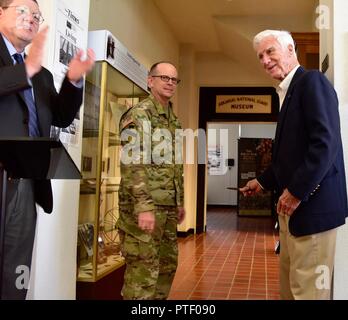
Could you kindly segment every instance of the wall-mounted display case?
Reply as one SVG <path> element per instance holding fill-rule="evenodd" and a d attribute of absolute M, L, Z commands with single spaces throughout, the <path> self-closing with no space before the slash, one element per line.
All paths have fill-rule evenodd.
<path fill-rule="evenodd" d="M 82 162 L 81 166 L 82 178 L 80 188 L 79 222 L 78 235 L 78 264 L 77 277 L 78 281 L 94 282 L 109 274 L 123 265 L 124 261 L 120 253 L 119 239 L 116 227 L 116 223 L 119 215 L 118 208 L 118 190 L 121 179 L 119 157 L 120 150 L 119 129 L 119 119 L 125 111 L 148 96 L 146 89 L 141 87 L 115 68 L 115 66 L 101 57 L 90 74 L 86 77 L 83 125 Z"/>

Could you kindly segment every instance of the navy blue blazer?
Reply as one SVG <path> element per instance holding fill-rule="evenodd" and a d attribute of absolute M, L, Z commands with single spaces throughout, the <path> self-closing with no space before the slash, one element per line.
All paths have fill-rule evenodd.
<path fill-rule="evenodd" d="M 23 94 L 23 89 L 30 87 L 28 81 L 24 64 L 18 65 L 13 65 L 13 61 L 9 53 L 1 34 L 0 35 L 0 137 L 23 137 L 28 136 L 28 111 Z M 49 137 L 51 124 L 58 127 L 67 127 L 73 120 L 82 103 L 82 99 L 83 89 L 76 87 L 65 78 L 58 94 L 55 89 L 52 75 L 47 69 L 44 68 L 31 79 L 34 92 L 40 130 L 43 137 Z M 53 203 L 51 185 L 49 180 L 35 180 L 35 200 L 48 214 L 53 210 Z"/>
<path fill-rule="evenodd" d="M 289 230 L 293 236 L 303 236 L 325 231 L 339 226 L 345 223 L 345 219 L 348 215 L 346 184 L 337 96 L 335 91 L 331 84 L 321 72 L 313 70 L 306 72 L 301 66 L 296 72 L 291 82 L 279 114 L 273 151 L 272 165 L 257 179 L 265 189 L 275 190 L 279 196 L 286 187 L 291 194 L 300 199 L 301 203 L 290 218 L 289 223 Z"/>

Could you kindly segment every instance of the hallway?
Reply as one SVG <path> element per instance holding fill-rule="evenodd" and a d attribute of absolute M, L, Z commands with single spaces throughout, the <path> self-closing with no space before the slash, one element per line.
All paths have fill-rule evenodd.
<path fill-rule="evenodd" d="M 203 300 L 207 299 L 216 300 L 230 299 L 235 300 L 279 300 L 278 257 L 274 252 L 274 247 L 277 240 L 277 234 L 273 227 L 273 221 L 266 217 L 240 217 L 230 209 L 213 207 L 208 209 L 207 218 L 207 233 L 189 236 L 185 238 L 179 238 L 179 265 L 169 298 L 173 300 Z"/>

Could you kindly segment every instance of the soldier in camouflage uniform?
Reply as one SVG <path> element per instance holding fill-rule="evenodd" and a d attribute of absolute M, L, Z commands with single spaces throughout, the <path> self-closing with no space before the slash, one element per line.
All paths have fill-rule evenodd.
<path fill-rule="evenodd" d="M 183 189 L 183 164 L 175 162 L 175 135 L 176 129 L 182 129 L 179 122 L 173 111 L 170 99 L 174 94 L 178 82 L 176 69 L 171 63 L 163 62 L 158 62 L 151 68 L 148 79 L 148 86 L 152 92 L 150 96 L 126 112 L 120 120 L 120 129 L 122 145 L 121 160 L 121 184 L 119 194 L 120 217 L 118 223 L 121 238 L 122 252 L 126 261 L 126 269 L 122 294 L 124 299 L 167 299 L 177 267 L 178 250 L 177 245 L 177 224 L 182 222 L 185 215 Z"/>

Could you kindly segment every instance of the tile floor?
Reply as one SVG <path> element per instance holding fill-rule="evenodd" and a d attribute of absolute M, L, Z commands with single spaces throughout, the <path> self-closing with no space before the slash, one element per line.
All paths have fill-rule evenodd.
<path fill-rule="evenodd" d="M 189 236 L 185 238 L 179 238 L 179 264 L 170 295 L 169 300 L 204 300 L 208 299 L 215 300 L 229 299 L 234 300 L 279 300 L 278 256 L 273 252 L 277 238 L 277 233 L 274 229 L 274 223 L 272 219 L 267 217 L 238 217 L 235 211 L 231 209 L 213 207 L 208 209 L 207 218 L 207 232 L 202 234 Z"/>

